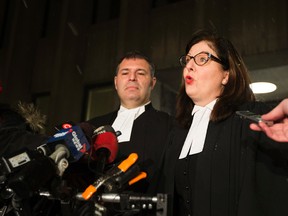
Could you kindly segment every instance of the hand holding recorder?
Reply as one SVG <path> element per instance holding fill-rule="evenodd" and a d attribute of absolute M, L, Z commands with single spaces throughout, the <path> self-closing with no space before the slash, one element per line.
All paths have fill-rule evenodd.
<path fill-rule="evenodd" d="M 261 118 L 265 121 L 274 121 L 274 123 L 271 127 L 262 122 L 260 122 L 257 124 L 254 123 L 250 125 L 250 129 L 257 131 L 263 131 L 267 136 L 276 141 L 281 142 L 288 142 L 288 99 L 285 99 L 280 103 L 272 110 L 268 113 L 261 116 Z"/>

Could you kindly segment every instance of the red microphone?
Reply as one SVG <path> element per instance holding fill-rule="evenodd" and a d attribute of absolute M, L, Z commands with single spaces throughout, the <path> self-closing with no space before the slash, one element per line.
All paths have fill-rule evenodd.
<path fill-rule="evenodd" d="M 93 147 L 92 158 L 98 162 L 97 165 L 97 171 L 101 173 L 103 173 L 105 165 L 108 163 L 112 163 L 116 158 L 118 151 L 118 144 L 117 137 L 116 133 L 112 127 L 108 125 L 106 125 L 98 128 L 94 131 L 93 140 Z"/>

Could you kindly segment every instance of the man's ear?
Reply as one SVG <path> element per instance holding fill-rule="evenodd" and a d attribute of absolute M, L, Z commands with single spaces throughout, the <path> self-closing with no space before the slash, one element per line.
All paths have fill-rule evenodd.
<path fill-rule="evenodd" d="M 155 86 L 157 81 L 156 77 L 153 77 L 151 83 L 151 88 L 152 90 Z"/>
<path fill-rule="evenodd" d="M 117 81 L 116 83 L 117 79 L 117 76 L 115 76 L 114 79 L 114 86 L 117 91 Z"/>

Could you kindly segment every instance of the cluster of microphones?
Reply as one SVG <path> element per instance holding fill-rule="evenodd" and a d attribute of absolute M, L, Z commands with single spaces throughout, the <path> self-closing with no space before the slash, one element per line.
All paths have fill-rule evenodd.
<path fill-rule="evenodd" d="M 56 128 L 57 132 L 52 136 L 48 138 L 47 142 L 41 145 L 35 150 L 24 149 L 21 151 L 8 155 L 3 156 L 0 160 L 0 179 L 1 199 L 5 199 L 14 194 L 23 199 L 31 197 L 36 194 L 41 194 L 41 190 L 48 192 L 51 187 L 51 181 L 56 177 L 61 178 L 70 163 L 75 163 L 84 157 L 88 157 L 94 161 L 97 161 L 97 169 L 98 173 L 102 173 L 97 179 L 82 192 L 77 194 L 78 198 L 87 201 L 96 194 L 100 188 L 105 188 L 105 192 L 111 193 L 116 193 L 142 179 L 148 175 L 135 163 L 139 157 L 136 153 L 132 153 L 123 161 L 106 171 L 104 166 L 113 162 L 116 158 L 118 151 L 118 143 L 117 138 L 122 132 L 115 131 L 111 126 L 107 125 L 95 128 L 88 123 L 82 123 L 77 125 L 69 123 L 66 123 Z"/>

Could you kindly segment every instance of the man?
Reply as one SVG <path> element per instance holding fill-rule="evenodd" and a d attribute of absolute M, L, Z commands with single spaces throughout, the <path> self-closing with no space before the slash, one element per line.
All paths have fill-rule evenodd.
<path fill-rule="evenodd" d="M 97 127 L 104 125 L 111 125 L 115 131 L 120 131 L 122 135 L 118 136 L 119 150 L 115 163 L 119 162 L 128 157 L 130 153 L 138 153 L 138 158 L 137 162 L 147 174 L 147 178 L 140 181 L 126 189 L 136 192 L 146 193 L 148 192 L 155 193 L 151 186 L 156 180 L 157 170 L 158 165 L 165 143 L 169 131 L 172 126 L 172 117 L 166 113 L 157 110 L 153 108 L 150 98 L 151 92 L 156 84 L 155 67 L 148 57 L 139 52 L 134 52 L 128 53 L 119 60 L 114 80 L 115 88 L 119 97 L 120 103 L 120 108 L 108 114 L 91 119 L 88 122 Z"/>

